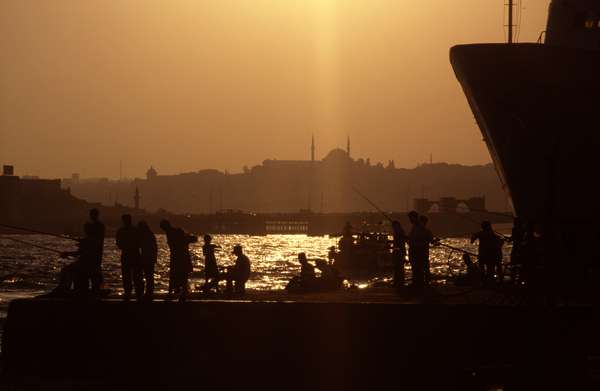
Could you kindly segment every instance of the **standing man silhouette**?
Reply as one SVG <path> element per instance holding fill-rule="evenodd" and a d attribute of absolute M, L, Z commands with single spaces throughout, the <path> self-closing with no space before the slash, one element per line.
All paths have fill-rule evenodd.
<path fill-rule="evenodd" d="M 168 297 L 170 300 L 172 294 L 178 295 L 180 301 L 185 301 L 189 290 L 189 277 L 193 269 L 193 266 L 189 249 L 190 244 L 196 242 L 198 238 L 194 235 L 190 235 L 180 228 L 173 227 L 167 219 L 160 222 L 160 227 L 164 230 L 167 237 L 167 241 L 170 251 L 169 289 Z"/>
<path fill-rule="evenodd" d="M 232 294 L 236 294 L 241 296 L 245 294 L 245 286 L 250 276 L 251 270 L 251 263 L 248 257 L 243 252 L 242 246 L 238 244 L 234 246 L 232 254 L 237 256 L 234 266 L 228 268 L 228 271 L 226 276 L 227 284 L 227 293 Z"/>
<path fill-rule="evenodd" d="M 504 241 L 500 236 L 495 233 L 490 222 L 484 220 L 481 224 L 481 231 L 473 234 L 471 238 L 471 244 L 478 240 L 479 241 L 478 250 L 479 266 L 485 282 L 488 283 L 494 281 L 494 272 L 497 271 L 497 281 L 502 283 L 502 248 Z"/>
<path fill-rule="evenodd" d="M 425 269 L 428 262 L 429 246 L 433 239 L 430 231 L 423 226 L 418 214 L 415 210 L 408 213 L 408 217 L 412 225 L 412 228 L 409 234 L 409 259 L 411 264 L 413 276 L 413 286 L 418 289 L 420 289 L 424 287 L 426 283 Z"/>
<path fill-rule="evenodd" d="M 404 286 L 405 276 L 404 267 L 406 252 L 406 235 L 399 221 L 394 220 L 392 223 L 393 238 L 392 245 L 393 245 L 392 252 L 392 259 L 394 271 L 393 282 L 393 286 L 396 288 L 400 288 Z"/>
<path fill-rule="evenodd" d="M 89 229 L 91 245 L 90 264 L 90 275 L 92 287 L 92 292 L 98 293 L 102 287 L 103 283 L 102 268 L 103 249 L 105 233 L 105 226 L 99 219 L 99 213 L 98 209 L 94 208 L 89 211 L 90 220 L 88 229 Z"/>
<path fill-rule="evenodd" d="M 219 247 L 219 246 L 212 244 L 212 236 L 208 234 L 204 234 L 204 244 L 202 247 L 203 254 L 205 259 L 205 284 L 203 288 L 205 292 L 209 292 L 211 288 L 215 288 L 218 292 L 219 274 L 218 267 L 216 258 L 215 253 L 215 249 Z"/>
<path fill-rule="evenodd" d="M 141 264 L 140 243 L 140 238 L 138 230 L 132 224 L 132 219 L 129 214 L 125 214 L 121 217 L 123 225 L 117 232 L 116 237 L 116 245 L 121 251 L 121 264 L 124 293 L 124 299 L 129 300 L 131 296 L 132 286 L 132 282 L 135 287 L 136 299 L 141 300 L 143 296 L 143 281 Z"/>
<path fill-rule="evenodd" d="M 157 260 L 157 244 L 155 236 L 148 225 L 145 221 L 140 221 L 138 224 L 138 229 L 140 237 L 141 259 L 141 264 L 144 280 L 145 278 L 145 289 L 144 298 L 147 300 L 152 300 L 154 289 L 154 271 Z"/>

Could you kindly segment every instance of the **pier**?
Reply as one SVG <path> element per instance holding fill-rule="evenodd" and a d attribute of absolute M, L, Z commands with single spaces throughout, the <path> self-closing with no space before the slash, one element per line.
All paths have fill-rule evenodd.
<path fill-rule="evenodd" d="M 568 386 L 572 389 L 583 389 L 590 381 L 590 360 L 598 346 L 595 334 L 599 324 L 592 307 L 545 307 L 469 304 L 463 299 L 424 302 L 395 296 L 388 290 L 294 296 L 278 293 L 251 293 L 246 300 L 194 300 L 183 303 L 159 301 L 148 303 L 125 302 L 115 299 L 87 302 L 38 299 L 16 300 L 11 303 L 3 341 L 3 382 L 14 385 L 41 384 L 47 389 L 80 383 L 91 389 L 144 387 L 175 389 L 186 385 L 254 389 L 286 389 L 345 390 L 374 389 L 392 384 L 413 389 L 478 390 L 487 385 L 498 384 L 510 389 L 540 389 L 544 386 Z"/>

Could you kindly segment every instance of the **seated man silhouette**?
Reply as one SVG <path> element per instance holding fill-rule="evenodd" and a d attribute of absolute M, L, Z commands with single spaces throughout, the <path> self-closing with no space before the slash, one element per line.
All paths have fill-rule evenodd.
<path fill-rule="evenodd" d="M 462 258 L 466 268 L 466 273 L 460 275 L 456 277 L 454 281 L 455 285 L 460 286 L 476 286 L 480 284 L 482 280 L 481 272 L 477 264 L 473 263 L 469 254 L 468 253 L 464 253 Z"/>
<path fill-rule="evenodd" d="M 321 272 L 321 276 L 317 280 L 317 285 L 318 289 L 327 291 L 328 290 L 335 290 L 340 289 L 343 285 L 343 280 L 340 276 L 339 272 L 335 266 L 328 264 L 325 260 L 321 259 L 316 259 L 316 268 Z"/>
<path fill-rule="evenodd" d="M 316 286 L 316 280 L 315 267 L 308 262 L 305 252 L 298 253 L 298 261 L 301 267 L 299 276 L 294 276 L 288 283 L 286 287 L 288 291 L 304 292 L 314 290 Z"/>
<path fill-rule="evenodd" d="M 94 235 L 93 227 L 90 223 L 84 224 L 84 238 L 80 239 L 78 245 L 78 250 L 74 251 L 61 253 L 61 258 L 77 257 L 76 261 L 62 268 L 60 273 L 58 286 L 53 290 L 52 294 L 69 294 L 74 293 L 77 295 L 82 295 L 88 293 L 90 280 L 93 278 L 96 270 L 95 256 L 96 252 L 96 242 Z"/>

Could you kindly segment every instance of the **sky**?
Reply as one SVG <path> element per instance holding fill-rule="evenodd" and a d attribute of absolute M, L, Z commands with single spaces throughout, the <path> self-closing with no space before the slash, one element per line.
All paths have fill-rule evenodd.
<path fill-rule="evenodd" d="M 505 0 L 168 0 L 3 0 L 0 4 L 0 164 L 14 164 L 17 176 L 67 177 L 76 172 L 83 177 L 119 177 L 121 161 L 123 177 L 143 177 L 151 164 L 163 175 L 212 168 L 239 173 L 244 165 L 256 166 L 266 159 L 310 159 L 310 137 L 315 136 L 317 159 L 336 147 L 344 147 L 350 136 L 352 157 L 370 158 L 371 162 L 394 160 L 397 167 L 413 167 L 430 159 L 468 165 L 491 162 L 479 131 L 449 62 L 449 48 L 455 44 L 505 41 Z M 522 0 L 520 42 L 535 41 L 545 26 L 549 0 Z"/>

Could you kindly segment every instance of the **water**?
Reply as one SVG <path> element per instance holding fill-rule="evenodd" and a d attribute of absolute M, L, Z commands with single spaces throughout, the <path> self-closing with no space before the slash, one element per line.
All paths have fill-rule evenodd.
<path fill-rule="evenodd" d="M 222 247 L 216 254 L 220 266 L 233 264 L 235 257 L 230 253 L 235 244 L 241 244 L 252 263 L 252 275 L 247 285 L 248 289 L 269 290 L 282 290 L 290 278 L 299 271 L 296 254 L 304 251 L 309 259 L 326 258 L 329 247 L 337 244 L 338 238 L 326 236 L 282 235 L 252 236 L 244 235 L 214 235 L 214 242 Z M 75 250 L 74 242 L 53 237 L 33 235 L 0 235 L 0 317 L 4 316 L 9 301 L 16 297 L 31 297 L 50 290 L 55 287 L 59 271 L 69 260 L 60 259 L 56 253 L 11 240 L 10 238 L 28 242 L 62 251 Z M 441 247 L 431 249 L 431 259 L 432 275 L 443 282 L 444 276 L 462 271 L 461 253 Z M 114 238 L 106 238 L 105 244 L 103 268 L 106 285 L 117 292 L 121 292 L 119 253 L 115 245 Z M 166 291 L 168 283 L 168 251 L 165 235 L 157 235 L 159 250 L 156 272 L 156 288 L 157 292 Z M 195 271 L 192 280 L 192 287 L 197 283 L 204 283 L 201 274 L 204 262 L 200 242 L 190 245 Z M 467 239 L 450 239 L 443 241 L 453 246 L 476 252 L 476 246 L 470 244 Z M 353 281 L 361 287 L 367 286 L 370 281 Z M 509 251 L 505 246 L 505 254 Z"/>

